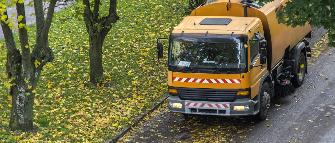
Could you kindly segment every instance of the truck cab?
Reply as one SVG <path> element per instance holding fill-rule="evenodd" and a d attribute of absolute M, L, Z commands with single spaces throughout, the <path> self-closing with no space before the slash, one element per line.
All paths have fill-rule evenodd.
<path fill-rule="evenodd" d="M 192 12 L 191 16 L 187 16 L 178 26 L 174 28 L 169 38 L 168 57 L 168 99 L 170 111 L 182 113 L 186 115 L 193 114 L 203 115 L 236 116 L 254 115 L 261 120 L 265 120 L 270 106 L 270 102 L 276 91 L 283 91 L 285 86 L 293 84 L 299 86 L 303 83 L 307 69 L 307 57 L 309 50 L 308 43 L 305 39 L 310 33 L 311 29 L 309 25 L 297 27 L 291 27 L 278 22 L 276 16 L 276 11 L 284 5 L 287 0 L 276 0 L 261 7 L 247 1 L 232 0 L 234 1 L 222 0 L 216 0 L 198 8 Z M 163 48 L 162 43 L 158 40 L 157 46 L 159 58 L 163 56 Z"/>
<path fill-rule="evenodd" d="M 221 16 L 215 16 L 211 17 L 205 16 L 190 16 L 185 18 L 183 22 L 174 29 L 170 38 L 168 62 L 168 68 L 169 102 L 169 106 L 172 111 L 190 114 L 200 114 L 230 116 L 231 115 L 254 115 L 258 113 L 257 100 L 254 99 L 259 91 L 258 85 L 262 77 L 258 77 L 267 73 L 265 62 L 260 63 L 260 42 L 263 38 L 263 29 L 261 21 L 257 18 L 250 17 L 246 18 Z"/>

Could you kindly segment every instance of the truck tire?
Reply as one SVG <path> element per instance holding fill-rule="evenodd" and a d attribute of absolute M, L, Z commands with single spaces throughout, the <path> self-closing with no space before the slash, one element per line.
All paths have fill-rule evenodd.
<path fill-rule="evenodd" d="M 259 102 L 260 106 L 259 108 L 259 112 L 256 116 L 257 120 L 262 121 L 264 121 L 267 117 L 269 109 L 271 105 L 271 94 L 272 94 L 270 85 L 268 83 L 264 83 L 261 88 L 260 94 L 260 98 Z"/>
<path fill-rule="evenodd" d="M 294 73 L 294 77 L 292 79 L 292 83 L 295 88 L 296 88 L 300 87 L 303 83 L 305 79 L 307 69 L 307 65 L 306 54 L 302 52 L 301 52 L 298 60 L 296 61 L 298 62 L 296 68 L 298 69 L 294 70 L 297 72 Z"/>

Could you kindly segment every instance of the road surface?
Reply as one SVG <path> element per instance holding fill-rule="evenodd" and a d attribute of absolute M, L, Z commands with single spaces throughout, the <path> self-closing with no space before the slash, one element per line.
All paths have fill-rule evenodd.
<path fill-rule="evenodd" d="M 182 115 L 175 113 L 171 113 L 167 108 L 166 102 L 158 110 L 154 112 L 118 142 L 150 142 L 154 143 L 161 142 L 167 143 L 182 142 L 199 142 L 203 143 L 222 142 L 227 142 L 276 143 L 298 142 L 305 143 L 335 143 L 335 53 L 335 49 L 331 48 L 323 53 L 309 68 L 309 73 L 303 86 L 297 89 L 290 95 L 283 97 L 276 98 L 270 110 L 270 114 L 267 120 L 262 122 L 256 122 L 250 117 L 238 118 L 212 117 L 196 118 L 188 121 L 184 119 Z M 314 38 L 312 42 L 317 42 L 325 31 L 317 29 L 313 32 Z"/>

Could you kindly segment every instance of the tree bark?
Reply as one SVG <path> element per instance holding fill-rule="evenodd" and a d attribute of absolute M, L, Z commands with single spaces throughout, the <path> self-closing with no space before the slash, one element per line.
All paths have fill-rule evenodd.
<path fill-rule="evenodd" d="M 26 28 L 24 27 L 19 27 L 19 36 L 21 49 L 22 55 L 22 66 L 23 74 L 24 78 L 28 81 L 32 78 L 32 74 L 31 76 L 33 70 L 31 60 L 30 51 L 28 41 L 28 33 Z M 25 8 L 24 4 L 17 3 L 16 5 L 17 13 L 17 20 L 21 16 L 25 17 Z M 24 18 L 18 22 L 22 24 L 25 26 L 26 26 L 26 19 Z"/>
<path fill-rule="evenodd" d="M 89 52 L 90 60 L 90 82 L 95 85 L 103 80 L 103 71 L 102 54 L 102 50 L 103 42 L 105 38 L 105 36 L 99 33 L 98 32 L 97 36 L 90 36 L 90 48 Z"/>
<path fill-rule="evenodd" d="M 12 107 L 10 119 L 10 129 L 13 130 L 18 130 L 29 131 L 33 130 L 33 113 L 34 95 L 30 89 L 29 91 L 27 84 L 22 81 L 17 81 L 16 84 L 19 82 L 19 85 L 14 85 L 11 88 L 10 94 L 12 95 Z"/>
<path fill-rule="evenodd" d="M 89 38 L 90 48 L 89 52 L 90 60 L 90 82 L 95 85 L 102 82 L 103 78 L 102 48 L 105 38 L 112 26 L 112 23 L 115 23 L 119 18 L 116 12 L 117 0 L 110 0 L 109 3 L 109 14 L 106 16 L 100 17 L 99 8 L 100 4 L 100 0 L 94 0 L 93 12 L 91 9 L 90 1 L 88 0 L 83 0 L 83 4 L 85 5 L 84 11 L 84 15 L 83 15 L 88 34 L 89 34 Z"/>

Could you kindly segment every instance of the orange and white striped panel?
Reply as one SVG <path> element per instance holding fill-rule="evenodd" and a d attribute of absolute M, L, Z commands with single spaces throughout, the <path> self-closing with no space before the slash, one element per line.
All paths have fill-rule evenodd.
<path fill-rule="evenodd" d="M 207 103 L 191 102 L 186 102 L 185 105 L 188 108 L 204 108 L 219 109 L 229 109 L 230 107 L 230 105 L 229 104 L 217 103 Z"/>
<path fill-rule="evenodd" d="M 208 79 L 192 78 L 188 78 L 174 77 L 173 80 L 175 82 L 192 83 L 196 83 L 213 84 L 240 84 L 241 82 L 241 80 L 239 79 Z"/>

